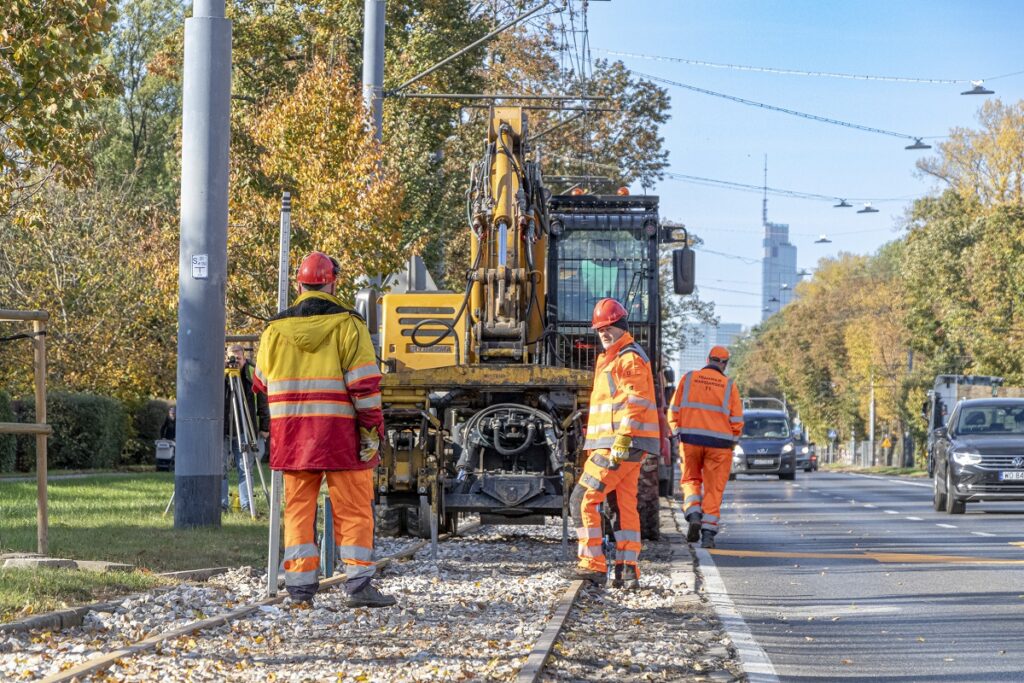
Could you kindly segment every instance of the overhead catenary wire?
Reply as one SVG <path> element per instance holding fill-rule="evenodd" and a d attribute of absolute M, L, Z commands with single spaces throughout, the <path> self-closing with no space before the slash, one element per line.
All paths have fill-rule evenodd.
<path fill-rule="evenodd" d="M 929 78 L 844 73 L 818 70 L 808 70 L 724 63 L 678 57 L 646 54 L 592 47 L 592 49 L 607 55 L 664 62 L 680 63 L 689 65 L 719 69 L 786 75 L 854 80 L 908 83 L 953 85 L 968 84 L 975 80 L 990 81 L 1022 74 L 1024 70 L 978 79 Z"/>
<path fill-rule="evenodd" d="M 910 140 L 919 140 L 926 136 L 917 136 L 863 125 L 839 120 L 768 104 L 706 89 L 665 78 L 652 75 L 630 69 L 633 74 L 653 81 L 728 100 L 743 104 L 820 122 L 878 134 Z"/>

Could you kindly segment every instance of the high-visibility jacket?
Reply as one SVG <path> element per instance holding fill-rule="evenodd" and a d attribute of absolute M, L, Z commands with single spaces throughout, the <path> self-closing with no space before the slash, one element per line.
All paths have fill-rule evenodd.
<path fill-rule="evenodd" d="M 679 436 L 683 443 L 720 448 L 731 448 L 737 441 L 743 429 L 742 403 L 733 379 L 729 378 L 716 368 L 708 366 L 703 369 L 686 373 L 676 388 L 669 407 L 669 422 L 675 434 Z"/>
<path fill-rule="evenodd" d="M 335 296 L 311 290 L 300 295 L 293 306 L 274 318 L 261 336 L 254 387 L 268 396 L 271 440 L 271 468 L 277 470 L 353 470 L 374 468 L 379 458 L 364 462 L 359 461 L 360 427 L 384 432 L 380 386 L 381 375 L 367 328 L 359 316 L 343 306 Z"/>
<path fill-rule="evenodd" d="M 595 368 L 594 384 L 590 399 L 585 450 L 611 449 L 616 435 L 628 435 L 632 437 L 632 448 L 649 453 L 660 453 L 661 439 L 658 411 L 650 362 L 645 352 L 627 331 L 609 348 L 599 355 Z"/>

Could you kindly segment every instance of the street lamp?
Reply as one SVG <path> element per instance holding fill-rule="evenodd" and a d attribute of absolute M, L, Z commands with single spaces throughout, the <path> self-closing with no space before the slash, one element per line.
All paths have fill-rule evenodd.
<path fill-rule="evenodd" d="M 983 86 L 983 80 L 972 80 L 971 83 L 973 87 L 972 89 L 961 93 L 961 95 L 987 95 L 994 94 L 994 91 L 988 89 Z"/>
<path fill-rule="evenodd" d="M 917 150 L 932 149 L 931 145 L 922 142 L 922 138 L 914 138 L 915 142 L 911 145 L 905 147 L 906 150 Z"/>
<path fill-rule="evenodd" d="M 845 199 L 841 199 L 839 203 L 834 205 L 833 208 L 852 208 L 852 205 L 848 203 Z"/>
<path fill-rule="evenodd" d="M 832 241 L 828 238 L 826 234 L 821 234 L 819 238 L 813 243 L 818 244 L 822 244 L 831 243 Z"/>
<path fill-rule="evenodd" d="M 875 213 L 879 212 L 879 210 L 872 207 L 870 202 L 864 204 L 864 208 L 857 211 L 858 214 Z"/>

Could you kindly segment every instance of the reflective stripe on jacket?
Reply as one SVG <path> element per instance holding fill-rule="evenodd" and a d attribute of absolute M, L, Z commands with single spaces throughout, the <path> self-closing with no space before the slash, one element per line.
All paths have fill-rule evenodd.
<path fill-rule="evenodd" d="M 624 333 L 619 340 L 599 356 L 595 368 L 594 384 L 590 399 L 585 450 L 611 449 L 616 435 L 628 435 L 632 437 L 632 448 L 649 453 L 660 453 L 661 433 L 650 362 L 646 354 L 629 333 Z"/>
<path fill-rule="evenodd" d="M 709 366 L 700 370 L 688 372 L 676 388 L 668 410 L 669 422 L 675 434 L 680 436 L 683 443 L 728 448 L 737 442 L 743 428 L 742 403 L 734 381 L 715 368 Z"/>
<path fill-rule="evenodd" d="M 353 470 L 374 468 L 378 463 L 377 458 L 365 463 L 358 459 L 360 447 L 359 427 L 383 431 L 383 418 L 380 389 L 381 375 L 367 328 L 358 316 L 344 307 L 336 297 L 316 290 L 299 295 L 294 305 L 274 318 L 261 336 L 254 387 L 268 396 L 272 446 L 271 467 L 276 470 Z"/>

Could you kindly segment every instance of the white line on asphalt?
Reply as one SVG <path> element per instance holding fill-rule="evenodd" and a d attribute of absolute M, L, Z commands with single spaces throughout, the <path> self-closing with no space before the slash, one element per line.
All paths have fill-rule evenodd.
<path fill-rule="evenodd" d="M 906 519 L 913 521 L 923 521 L 923 519 L 919 517 L 913 516 L 907 516 Z"/>
<path fill-rule="evenodd" d="M 867 503 L 863 505 L 865 506 L 863 507 L 870 508 L 876 508 L 877 506 L 873 504 Z"/>
<path fill-rule="evenodd" d="M 919 487 L 931 488 L 933 484 L 920 482 L 914 482 L 897 479 L 891 477 L 887 477 L 872 475 L 852 473 L 844 473 L 850 476 L 860 477 L 885 481 L 895 484 L 900 484 Z"/>
<path fill-rule="evenodd" d="M 958 527 L 955 525 L 946 524 L 942 523 L 937 523 L 936 525 L 943 528 L 944 528 L 954 529 Z"/>
<path fill-rule="evenodd" d="M 894 510 L 885 510 L 883 511 L 887 514 L 899 514 L 899 512 Z"/>
<path fill-rule="evenodd" d="M 730 598 L 713 560 L 708 551 L 702 548 L 695 548 L 703 579 L 704 589 L 715 609 L 718 616 L 733 642 L 749 681 L 753 683 L 778 683 L 779 679 L 773 665 L 765 652 L 753 637 L 746 623 Z"/>
<path fill-rule="evenodd" d="M 986 532 L 976 531 L 972 531 L 971 534 L 979 536 L 988 537 L 993 537 L 997 535 L 995 534 Z"/>

